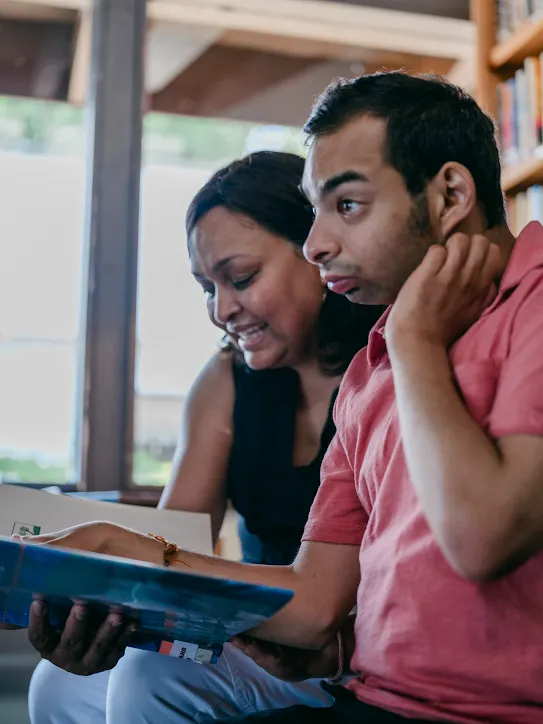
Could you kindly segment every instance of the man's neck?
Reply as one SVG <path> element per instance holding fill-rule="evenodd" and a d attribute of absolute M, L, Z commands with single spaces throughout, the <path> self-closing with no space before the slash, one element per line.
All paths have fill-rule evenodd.
<path fill-rule="evenodd" d="M 501 268 L 498 277 L 496 278 L 496 282 L 500 281 L 506 268 L 510 258 L 516 239 L 505 223 L 503 226 L 499 226 L 488 229 L 485 233 L 485 235 L 491 243 L 495 244 L 500 250 L 502 262 Z"/>

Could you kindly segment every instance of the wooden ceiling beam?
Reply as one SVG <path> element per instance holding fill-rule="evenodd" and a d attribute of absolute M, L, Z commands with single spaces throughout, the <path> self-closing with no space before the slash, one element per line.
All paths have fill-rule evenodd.
<path fill-rule="evenodd" d="M 39 3 L 22 2 L 19 0 L 0 0 L 0 18 L 7 19 L 46 22 L 62 22 L 73 21 L 76 17 L 76 13 L 75 9 L 58 7 L 54 5 L 49 6 Z"/>
<path fill-rule="evenodd" d="M 232 107 L 245 101 L 249 98 L 322 61 L 314 58 L 299 58 L 253 50 L 215 45 L 208 50 L 165 88 L 151 97 L 151 108 L 156 111 L 201 116 L 221 116 Z M 217 68 L 221 68 L 221 73 L 217 73 Z"/>
<path fill-rule="evenodd" d="M 295 39 L 299 42 L 310 41 L 355 46 L 436 57 L 463 58 L 470 52 L 473 45 L 474 29 L 468 21 L 330 2 L 326 0 L 275 0 L 266 4 L 259 0 L 155 0 L 149 0 L 149 14 L 172 22 L 210 24 L 223 29 L 273 34 Z"/>
<path fill-rule="evenodd" d="M 431 72 L 446 75 L 456 61 L 448 58 L 424 56 L 358 47 L 326 44 L 316 41 L 305 44 L 293 43 L 291 39 L 280 36 L 236 31 L 229 31 L 218 38 L 218 44 L 233 47 L 238 47 L 300 57 L 321 58 L 325 60 L 339 60 L 361 66 L 354 70 L 355 74 L 366 72 L 373 72 L 385 67 L 392 68 L 403 68 L 415 73 L 426 73 Z"/>
<path fill-rule="evenodd" d="M 214 28 L 224 31 L 232 30 L 276 35 L 294 39 L 299 43 L 310 41 L 350 47 L 361 47 L 426 56 L 459 59 L 467 57 L 472 51 L 474 39 L 474 29 L 469 21 L 331 2 L 327 0 L 274 0 L 266 3 L 261 0 L 148 0 L 148 15 L 152 20 Z M 15 2 L 59 8 L 80 10 L 90 7 L 91 0 L 11 0 Z"/>

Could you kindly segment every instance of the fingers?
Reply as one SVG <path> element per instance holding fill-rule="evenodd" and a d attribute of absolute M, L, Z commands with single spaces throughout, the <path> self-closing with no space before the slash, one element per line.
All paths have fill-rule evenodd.
<path fill-rule="evenodd" d="M 444 246 L 432 245 L 428 250 L 419 268 L 415 273 L 419 272 L 426 276 L 435 276 L 443 269 L 448 257 L 448 251 Z"/>
<path fill-rule="evenodd" d="M 124 624 L 124 630 L 120 635 L 115 649 L 107 656 L 103 665 L 103 670 L 108 670 L 114 668 L 118 662 L 124 655 L 126 648 L 129 643 L 133 633 L 136 629 L 136 625 L 133 623 L 129 623 L 128 625 Z"/>
<path fill-rule="evenodd" d="M 277 646 L 248 636 L 239 635 L 230 640 L 233 645 L 254 661 L 260 666 L 268 670 L 273 666 L 277 664 Z"/>
<path fill-rule="evenodd" d="M 61 538 L 70 533 L 74 529 L 71 528 L 63 530 L 54 532 L 48 534 L 34 535 L 26 535 L 22 536 L 16 535 L 12 537 L 18 538 L 26 542 L 30 542 L 34 543 L 43 544 L 48 543 L 56 539 Z"/>
<path fill-rule="evenodd" d="M 454 234 L 447 243 L 447 259 L 441 271 L 444 278 L 451 284 L 458 284 L 464 293 L 475 299 L 495 296 L 491 289 L 494 279 L 499 272 L 500 266 L 500 253 L 498 247 L 482 235 L 474 235 L 470 237 L 464 234 Z"/>
<path fill-rule="evenodd" d="M 60 635 L 51 627 L 46 606 L 41 600 L 35 600 L 31 607 L 28 633 L 30 642 L 42 656 L 64 670 L 81 675 L 89 675 L 113 668 L 124 654 L 125 649 L 135 628 L 133 622 L 127 622 L 119 612 L 113 610 L 97 630 L 86 605 L 77 602 L 72 608 Z"/>
<path fill-rule="evenodd" d="M 110 613 L 104 622 L 99 628 L 82 660 L 82 664 L 83 668 L 90 671 L 105 670 L 112 661 L 112 668 L 122 656 L 128 640 L 134 629 L 133 624 L 127 624 L 122 615 L 118 613 Z"/>
<path fill-rule="evenodd" d="M 54 663 L 62 667 L 69 666 L 74 662 L 80 661 L 87 650 L 89 643 L 92 637 L 93 629 L 92 623 L 89 619 L 89 613 L 87 607 L 79 603 L 73 606 L 67 619 L 54 652 Z"/>
<path fill-rule="evenodd" d="M 59 636 L 50 625 L 47 608 L 45 604 L 40 600 L 36 600 L 31 604 L 28 631 L 28 637 L 32 646 L 45 658 L 51 654 L 55 649 L 59 639 Z"/>
<path fill-rule="evenodd" d="M 451 278 L 457 275 L 458 271 L 463 268 L 467 261 L 471 251 L 471 241 L 470 237 L 462 233 L 456 233 L 450 237 L 446 244 L 447 258 L 443 268 L 443 273 Z"/>

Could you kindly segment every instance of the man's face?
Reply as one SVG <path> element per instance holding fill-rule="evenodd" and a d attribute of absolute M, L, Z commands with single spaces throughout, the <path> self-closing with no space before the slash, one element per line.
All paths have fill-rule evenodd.
<path fill-rule="evenodd" d="M 386 121 L 367 115 L 353 120 L 334 133 L 317 138 L 312 145 L 304 172 L 303 188 L 315 209 L 315 221 L 303 250 L 307 259 L 318 266 L 330 289 L 347 296 L 352 302 L 370 304 L 389 304 L 393 302 L 406 279 L 420 263 L 430 245 L 438 241 L 438 230 L 432 231 L 425 194 L 414 200 L 408 192 L 402 177 L 385 159 L 383 151 L 386 147 Z"/>

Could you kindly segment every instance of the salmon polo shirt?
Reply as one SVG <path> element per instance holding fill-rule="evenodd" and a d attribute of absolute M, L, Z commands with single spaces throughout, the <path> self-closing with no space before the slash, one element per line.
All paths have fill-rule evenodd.
<path fill-rule="evenodd" d="M 360 674 L 349 686 L 359 700 L 403 716 L 433 721 L 496 724 L 543 724 L 543 552 L 534 557 L 510 575 L 493 582 L 470 582 L 451 570 L 428 525 L 409 478 L 401 442 L 392 375 L 383 328 L 386 315 L 371 333 L 368 347 L 356 355 L 343 380 L 335 408 L 337 433 L 322 464 L 322 481 L 304 533 L 306 541 L 360 546 L 360 583 L 357 600 L 356 647 L 351 668 Z M 458 389 L 469 412 L 493 440 L 512 435 L 543 435 L 543 226 L 533 221 L 520 233 L 501 282 L 497 298 L 473 327 L 451 348 L 450 359 Z"/>

